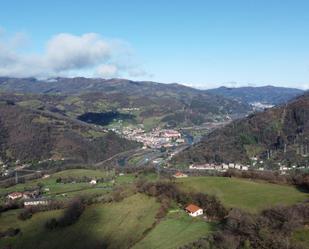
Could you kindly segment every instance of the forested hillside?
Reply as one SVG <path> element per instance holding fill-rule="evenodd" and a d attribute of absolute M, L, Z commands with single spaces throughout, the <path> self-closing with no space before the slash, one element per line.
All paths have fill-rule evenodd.
<path fill-rule="evenodd" d="M 235 121 L 223 128 L 215 131 L 207 136 L 199 143 L 177 155 L 174 159 L 174 163 L 184 162 L 188 163 L 199 162 L 239 162 L 250 163 L 250 158 L 256 156 L 262 160 L 270 162 L 284 162 L 289 165 L 294 164 L 304 165 L 308 164 L 309 154 L 309 93 L 299 97 L 285 105 L 266 110 L 265 112 L 254 114 L 246 118 Z"/>
<path fill-rule="evenodd" d="M 104 113 L 113 111 L 123 115 L 129 113 L 133 115 L 125 121 L 133 124 L 140 123 L 153 127 L 159 124 L 173 126 L 185 126 L 200 125 L 205 122 L 220 120 L 225 119 L 228 115 L 232 117 L 239 117 L 245 115 L 252 110 L 248 104 L 188 87 L 178 84 L 164 84 L 153 82 L 139 82 L 122 79 L 113 79 L 107 80 L 103 79 L 81 78 L 58 78 L 48 81 L 44 81 L 28 78 L 21 79 L 15 78 L 0 78 L 0 91 L 2 91 L 2 95 L 10 95 L 9 99 L 13 98 L 22 105 L 34 108 L 44 108 L 54 112 L 60 112 L 64 114 L 75 118 L 88 113 Z"/>
<path fill-rule="evenodd" d="M 94 162 L 99 161 L 125 150 L 134 148 L 138 145 L 119 137 L 113 133 L 95 129 L 82 123 L 71 119 L 41 111 L 35 111 L 18 106 L 10 102 L 2 102 L 0 105 L 0 155 L 2 159 L 20 160 L 24 161 L 39 160 L 51 158 L 58 159 L 64 158 L 82 162 Z"/>

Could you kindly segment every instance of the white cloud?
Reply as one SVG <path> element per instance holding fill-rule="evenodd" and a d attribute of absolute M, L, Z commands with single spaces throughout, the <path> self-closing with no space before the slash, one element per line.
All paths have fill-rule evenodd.
<path fill-rule="evenodd" d="M 102 77 L 106 77 L 108 78 L 113 77 L 117 77 L 118 75 L 118 71 L 119 69 L 114 65 L 110 65 L 106 64 L 108 65 L 101 65 L 97 67 L 96 71 L 98 76 Z"/>
<path fill-rule="evenodd" d="M 40 77 L 40 78 L 57 76 L 92 75 L 96 77 L 132 76 L 132 71 L 141 72 L 144 70 L 137 66 L 138 64 L 134 62 L 134 55 L 129 45 L 118 40 L 111 40 L 105 39 L 98 34 L 94 33 L 89 33 L 78 36 L 66 33 L 57 34 L 47 41 L 45 48 L 42 53 L 29 53 L 21 52 L 23 35 L 17 34 L 8 37 L 2 29 L 0 35 L 0 76 L 25 77 Z"/>

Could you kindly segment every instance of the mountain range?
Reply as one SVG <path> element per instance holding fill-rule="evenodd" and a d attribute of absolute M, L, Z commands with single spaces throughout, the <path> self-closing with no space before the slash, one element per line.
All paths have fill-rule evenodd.
<path fill-rule="evenodd" d="M 241 87 L 235 88 L 221 87 L 207 90 L 207 92 L 233 99 L 238 100 L 244 103 L 248 103 L 249 104 L 259 102 L 265 104 L 276 105 L 288 102 L 290 100 L 304 93 L 304 91 L 299 89 L 294 88 L 276 87 L 267 85 L 269 86 L 255 87 Z"/>
<path fill-rule="evenodd" d="M 214 90 L 200 90 L 177 84 L 164 84 L 152 82 L 139 82 L 121 79 L 59 78 L 44 80 L 39 80 L 32 78 L 13 78 L 1 77 L 0 82 L 0 156 L 5 159 L 18 160 L 39 160 L 49 158 L 73 158 L 82 162 L 96 162 L 128 149 L 137 148 L 137 144 L 119 137 L 115 134 L 108 132 L 103 127 L 119 121 L 128 124 L 143 124 L 146 130 L 159 126 L 176 127 L 183 127 L 224 120 L 231 117 L 235 119 L 243 117 L 253 112 L 249 102 L 260 101 L 275 104 L 282 104 L 294 96 L 301 94 L 302 90 L 271 87 L 233 89 L 224 91 L 231 91 L 233 96 L 223 96 Z M 268 151 L 272 151 L 272 158 L 276 157 L 300 160 L 307 143 L 298 131 L 291 128 L 300 126 L 303 120 L 299 113 L 307 113 L 306 106 L 296 104 L 302 100 L 306 103 L 307 94 L 286 106 L 279 106 L 262 113 L 254 114 L 243 120 L 237 120 L 221 130 L 217 130 L 211 134 L 198 144 L 179 155 L 175 160 L 187 162 L 218 161 L 247 161 L 251 156 L 258 155 L 264 159 Z M 285 145 L 285 154 L 279 153 Z M 271 103 L 271 95 L 275 96 Z M 307 133 L 307 125 L 303 129 Z"/>
<path fill-rule="evenodd" d="M 120 79 L 114 79 L 108 80 L 100 79 L 78 78 L 57 78 L 52 80 L 44 81 L 28 78 L 23 79 L 13 78 L 0 78 L 0 91 L 4 94 L 6 98 L 13 98 L 22 105 L 32 108 L 41 108 L 53 111 L 60 112 L 64 115 L 76 118 L 83 115 L 114 112 L 116 115 L 126 114 L 130 114 L 126 121 L 133 124 L 143 124 L 150 128 L 156 127 L 157 125 L 180 126 L 184 126 L 199 125 L 208 121 L 215 121 L 219 119 L 224 119 L 228 115 L 234 117 L 244 116 L 252 110 L 248 104 L 213 94 L 200 90 L 177 84 L 166 84 L 151 82 L 138 82 Z"/>

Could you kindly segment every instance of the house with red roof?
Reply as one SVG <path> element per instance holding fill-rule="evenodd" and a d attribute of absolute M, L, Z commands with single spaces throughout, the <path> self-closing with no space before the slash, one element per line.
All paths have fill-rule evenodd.
<path fill-rule="evenodd" d="M 185 209 L 188 214 L 193 217 L 196 217 L 203 214 L 203 209 L 193 204 L 189 204 L 191 205 L 188 205 Z"/>
<path fill-rule="evenodd" d="M 9 199 L 13 200 L 18 199 L 23 197 L 23 193 L 19 192 L 13 192 L 9 194 L 8 197 Z"/>
<path fill-rule="evenodd" d="M 175 178 L 184 178 L 189 176 L 181 172 L 178 172 L 173 175 Z"/>

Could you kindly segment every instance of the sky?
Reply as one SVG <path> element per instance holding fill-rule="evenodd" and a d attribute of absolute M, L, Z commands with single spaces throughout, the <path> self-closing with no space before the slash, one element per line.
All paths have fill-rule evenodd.
<path fill-rule="evenodd" d="M 168 83 L 176 82 L 200 88 L 211 88 L 223 85 L 230 86 L 251 86 L 272 85 L 309 89 L 309 0 L 218 0 L 214 1 L 202 0 L 172 0 L 168 1 L 116 0 L 111 1 L 99 0 L 55 0 L 51 1 L 33 0 L 21 1 L 13 0 L 0 0 L 1 11 L 0 20 L 0 76 L 48 78 L 58 76 L 72 77 L 77 76 L 111 78 L 116 77 L 137 80 L 147 80 Z"/>

